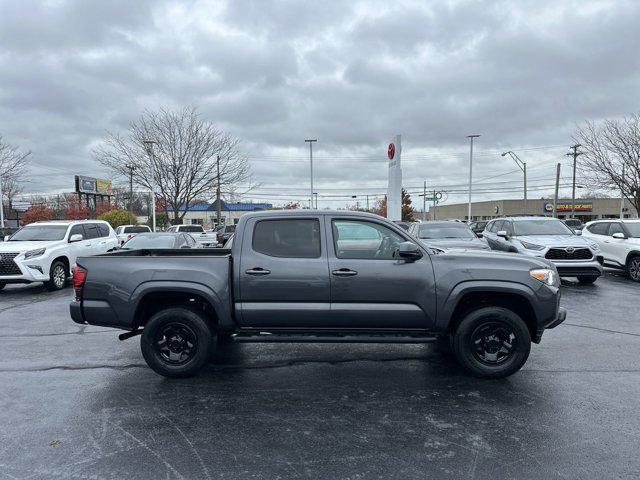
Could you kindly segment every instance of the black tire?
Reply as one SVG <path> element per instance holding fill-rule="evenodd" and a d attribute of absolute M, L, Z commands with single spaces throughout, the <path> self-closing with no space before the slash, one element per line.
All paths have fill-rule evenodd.
<path fill-rule="evenodd" d="M 580 284 L 592 284 L 596 281 L 598 277 L 594 276 L 578 276 L 577 278 Z"/>
<path fill-rule="evenodd" d="M 66 264 L 60 260 L 55 260 L 52 264 L 50 268 L 49 276 L 50 280 L 43 283 L 47 289 L 51 291 L 56 291 L 65 288 L 69 274 Z"/>
<path fill-rule="evenodd" d="M 475 376 L 480 378 L 491 379 L 504 378 L 518 371 L 525 363 L 530 353 L 531 341 L 529 330 L 523 320 L 513 311 L 500 307 L 486 307 L 470 312 L 460 323 L 454 333 L 453 340 L 453 347 L 456 358 L 462 367 Z"/>
<path fill-rule="evenodd" d="M 626 268 L 629 278 L 636 282 L 640 282 L 640 255 L 634 255 L 629 258 L 627 262 Z"/>
<path fill-rule="evenodd" d="M 215 345 L 215 333 L 200 313 L 181 307 L 172 307 L 161 311 L 152 316 L 145 326 L 141 338 L 141 350 L 146 363 L 158 374 L 171 378 L 182 378 L 195 375 L 203 366 L 209 358 Z"/>
<path fill-rule="evenodd" d="M 6 282 L 0 282 L 0 290 L 4 289 L 7 284 Z"/>

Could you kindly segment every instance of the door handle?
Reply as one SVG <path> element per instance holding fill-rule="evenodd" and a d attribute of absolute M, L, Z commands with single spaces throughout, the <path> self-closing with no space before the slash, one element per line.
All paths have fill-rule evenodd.
<path fill-rule="evenodd" d="M 270 270 L 264 269 L 260 267 L 254 267 L 254 268 L 246 270 L 245 273 L 249 275 L 256 276 L 260 276 L 267 275 L 271 273 Z"/>
<path fill-rule="evenodd" d="M 332 274 L 336 276 L 353 276 L 357 275 L 357 271 L 352 270 L 347 268 L 340 268 L 342 269 L 334 270 L 333 269 Z"/>

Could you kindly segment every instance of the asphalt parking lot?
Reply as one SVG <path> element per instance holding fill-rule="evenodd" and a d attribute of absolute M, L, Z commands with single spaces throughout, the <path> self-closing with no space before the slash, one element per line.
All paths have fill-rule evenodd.
<path fill-rule="evenodd" d="M 340 345 L 234 344 L 221 347 L 213 364 L 195 379 L 167 380 L 148 370 L 140 354 L 138 337 L 121 343 L 113 330 L 75 325 L 67 316 L 71 288 L 52 294 L 39 285 L 9 286 L 0 293 L 0 400 L 0 479 L 89 478 L 328 478 L 332 479 L 387 478 L 637 478 L 640 464 L 640 287 L 621 275 L 609 273 L 592 287 L 564 282 L 562 303 L 569 311 L 566 323 L 546 333 L 540 345 L 535 345 L 524 370 L 503 381 L 474 380 L 429 345 Z"/>

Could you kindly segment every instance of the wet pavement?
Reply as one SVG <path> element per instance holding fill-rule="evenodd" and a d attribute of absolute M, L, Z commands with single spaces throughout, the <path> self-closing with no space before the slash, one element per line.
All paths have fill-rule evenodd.
<path fill-rule="evenodd" d="M 201 478 L 326 478 L 330 479 L 493 478 L 638 478 L 640 456 L 640 287 L 623 276 L 610 273 L 590 287 L 564 282 L 562 303 L 570 312 L 564 325 L 545 333 L 541 345 L 534 345 L 524 370 L 505 380 L 489 381 L 472 378 L 429 345 L 328 345 L 246 344 L 221 346 L 212 364 L 196 378 L 172 381 L 158 376 L 144 365 L 137 337 L 120 343 L 113 330 L 75 325 L 67 315 L 71 289 L 51 294 L 39 286 L 8 286 L 0 295 L 0 479 Z"/>

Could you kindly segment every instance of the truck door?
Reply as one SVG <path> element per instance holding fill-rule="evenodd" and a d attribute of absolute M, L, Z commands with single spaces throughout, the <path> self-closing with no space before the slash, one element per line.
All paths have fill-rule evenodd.
<path fill-rule="evenodd" d="M 430 257 L 425 253 L 421 259 L 411 262 L 394 258 L 394 253 L 399 243 L 415 240 L 379 221 L 332 217 L 326 216 L 326 226 L 329 248 L 329 263 L 331 290 L 331 313 L 332 323 L 339 327 L 372 329 L 381 328 L 429 329 L 433 324 L 435 317 L 435 288 L 434 275 Z"/>
<path fill-rule="evenodd" d="M 330 311 L 329 275 L 324 230 L 320 217 L 306 217 L 253 218 L 247 221 L 243 237 L 240 257 L 238 311 L 239 322 L 242 327 L 271 327 L 275 328 L 302 327 L 326 327 Z"/>

